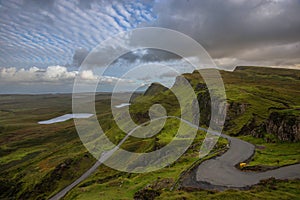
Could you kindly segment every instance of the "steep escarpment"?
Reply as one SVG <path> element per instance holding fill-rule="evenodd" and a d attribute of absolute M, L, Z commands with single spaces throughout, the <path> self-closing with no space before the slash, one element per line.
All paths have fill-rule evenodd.
<path fill-rule="evenodd" d="M 226 132 L 226 130 L 230 130 L 236 126 L 237 126 L 236 122 L 233 121 L 238 118 L 242 115 L 247 111 L 248 107 L 252 106 L 251 105 L 247 103 L 231 101 L 227 101 L 227 104 L 226 111 L 227 109 L 226 118 L 224 129 Z"/>
<path fill-rule="evenodd" d="M 297 116 L 293 114 L 282 113 L 278 112 L 273 112 L 266 121 L 265 124 L 266 132 L 275 135 L 279 140 L 284 141 L 295 142 L 300 141 L 300 117 L 299 115 Z"/>
<path fill-rule="evenodd" d="M 193 119 L 197 119 L 199 120 L 192 123 L 207 126 L 213 126 L 219 124 L 223 124 L 221 117 L 217 117 L 225 114 L 227 106 L 223 105 L 225 101 L 220 96 L 216 95 L 211 95 L 205 83 L 194 79 L 187 76 L 190 74 L 185 74 L 180 76 L 176 77 L 174 84 L 170 89 L 163 86 L 158 83 L 153 83 L 145 92 L 143 96 L 137 99 L 132 107 L 133 113 L 140 118 L 142 117 L 146 117 L 147 113 L 145 113 L 146 108 L 150 102 L 154 104 L 155 103 L 161 104 L 165 107 L 169 114 L 175 114 L 173 115 L 178 116 L 182 115 L 180 106 L 178 101 L 178 97 L 173 93 L 175 89 L 179 95 L 183 94 L 182 90 L 187 90 L 186 86 L 193 88 L 196 99 L 189 103 L 195 108 L 199 106 L 199 109 L 193 111 L 192 115 Z M 140 111 L 140 112 L 135 109 L 137 107 L 143 108 L 144 111 Z M 143 107 L 137 105 L 143 102 Z M 179 98 L 185 99 L 185 96 Z M 212 112 L 216 114 L 212 116 Z M 190 83 L 190 86 L 185 85 Z M 196 106 L 197 102 L 199 104 Z M 141 114 L 144 113 L 144 115 Z"/>
<path fill-rule="evenodd" d="M 299 114 L 289 114 L 280 111 L 289 110 L 294 111 L 298 109 L 297 105 L 300 105 L 300 93 L 298 89 L 300 85 L 300 72 L 296 70 L 275 69 L 256 67 L 239 67 L 233 72 L 220 71 L 225 85 L 227 98 L 226 111 L 226 120 L 224 126 L 225 133 L 232 135 L 251 135 L 254 137 L 263 138 L 267 141 L 271 142 L 275 140 L 294 142 L 299 140 Z M 212 111 L 221 114 L 225 112 L 218 104 L 222 102 L 215 99 L 212 102 L 210 92 L 201 76 L 201 72 L 195 71 L 196 72 L 184 74 L 176 78 L 175 85 L 181 84 L 183 77 L 188 80 L 194 90 L 198 100 L 200 113 L 199 118 L 199 124 L 203 126 L 210 126 L 212 109 L 218 109 Z M 146 97 L 149 93 L 165 95 L 165 103 L 167 94 L 171 92 L 158 84 L 153 84 L 145 93 Z M 176 113 L 180 116 L 179 107 Z"/>
<path fill-rule="evenodd" d="M 238 135 L 251 135 L 257 138 L 264 138 L 268 142 L 274 142 L 277 140 L 287 142 L 296 142 L 300 141 L 300 117 L 296 115 L 282 112 L 271 112 L 268 118 L 262 123 L 258 123 L 255 116 L 247 123 L 243 127 L 240 131 Z"/>

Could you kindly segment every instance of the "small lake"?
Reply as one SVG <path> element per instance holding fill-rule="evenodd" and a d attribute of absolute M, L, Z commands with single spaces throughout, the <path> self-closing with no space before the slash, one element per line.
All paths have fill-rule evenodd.
<path fill-rule="evenodd" d="M 131 105 L 130 103 L 123 103 L 118 105 L 114 106 L 117 108 L 119 108 Z"/>
<path fill-rule="evenodd" d="M 93 114 L 87 113 L 79 113 L 75 114 L 66 114 L 55 118 L 49 119 L 51 120 L 39 121 L 38 124 L 50 124 L 66 121 L 70 119 L 77 118 L 88 118 L 92 116 L 93 116 Z"/>

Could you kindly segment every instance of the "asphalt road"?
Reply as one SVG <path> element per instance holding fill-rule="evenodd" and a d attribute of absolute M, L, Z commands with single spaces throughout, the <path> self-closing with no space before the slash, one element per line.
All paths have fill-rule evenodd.
<path fill-rule="evenodd" d="M 228 151 L 221 156 L 216 158 L 205 161 L 198 167 L 196 175 L 196 179 L 198 182 L 207 183 L 211 185 L 217 186 L 221 186 L 235 188 L 241 188 L 249 186 L 256 184 L 261 180 L 273 177 L 277 179 L 289 179 L 300 178 L 300 164 L 291 165 L 268 171 L 264 172 L 245 172 L 240 170 L 235 167 L 235 165 L 246 160 L 251 157 L 254 153 L 255 149 L 254 145 L 244 141 L 237 138 L 230 137 L 222 134 L 221 137 L 227 138 L 230 143 L 230 147 Z"/>

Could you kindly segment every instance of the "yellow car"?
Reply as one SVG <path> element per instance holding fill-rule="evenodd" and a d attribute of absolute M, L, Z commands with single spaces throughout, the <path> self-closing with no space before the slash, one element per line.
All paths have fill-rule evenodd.
<path fill-rule="evenodd" d="M 243 168 L 248 164 L 244 163 L 240 163 L 239 166 L 241 168 Z"/>

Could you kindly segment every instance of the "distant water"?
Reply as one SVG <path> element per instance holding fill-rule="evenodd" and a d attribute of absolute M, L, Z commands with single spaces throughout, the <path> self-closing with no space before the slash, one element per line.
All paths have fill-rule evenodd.
<path fill-rule="evenodd" d="M 66 114 L 49 120 L 43 121 L 38 122 L 38 124 L 50 124 L 66 121 L 70 119 L 77 118 L 88 118 L 92 116 L 93 116 L 93 114 L 85 113 L 79 113 L 77 114 Z"/>
<path fill-rule="evenodd" d="M 119 108 L 131 105 L 130 103 L 123 103 L 118 105 L 114 106 L 117 108 Z"/>

